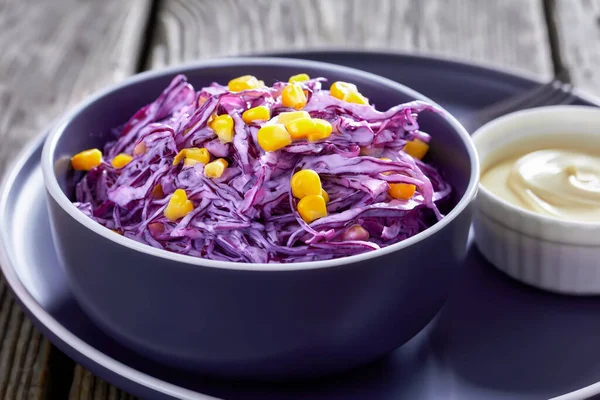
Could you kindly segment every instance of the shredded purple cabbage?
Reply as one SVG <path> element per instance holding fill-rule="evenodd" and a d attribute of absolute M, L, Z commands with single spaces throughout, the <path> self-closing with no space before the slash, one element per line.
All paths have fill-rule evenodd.
<path fill-rule="evenodd" d="M 417 116 L 422 111 L 439 111 L 427 103 L 416 101 L 399 105 L 382 112 L 369 105 L 352 104 L 335 98 L 321 88 L 322 77 L 301 83 L 309 95 L 305 109 L 313 117 L 327 120 L 333 125 L 333 132 L 328 138 L 316 142 L 298 141 L 276 152 L 266 153 L 257 143 L 257 132 L 264 122 L 244 123 L 240 114 L 249 108 L 263 105 L 270 108 L 272 117 L 291 109 L 282 106 L 280 93 L 287 83 L 277 82 L 273 86 L 233 93 L 225 87 L 215 83 L 196 92 L 183 75 L 178 75 L 156 100 L 142 108 L 123 126 L 114 130 L 117 138 L 105 145 L 103 162 L 83 176 L 76 186 L 76 206 L 86 215 L 106 227 L 137 241 L 176 253 L 210 259 L 235 262 L 278 263 L 324 260 L 372 251 L 409 238 L 443 217 L 435 203 L 449 197 L 451 188 L 434 167 L 412 157 L 402 150 L 408 140 L 418 139 L 428 143 L 431 137 L 418 129 Z M 329 196 L 328 215 L 308 224 L 296 212 L 297 200 L 291 195 L 290 180 L 295 171 L 308 168 L 317 171 Z M 205 147 L 213 157 L 227 158 L 229 166 L 221 177 L 212 179 L 205 177 L 203 163 L 191 166 L 173 165 L 173 158 L 182 148 Z M 162 214 L 173 192 L 183 188 L 194 205 L 193 211 L 173 223 Z M 222 143 L 208 125 L 209 116 L 216 114 L 231 114 L 235 124 L 233 143 Z M 388 196 L 389 182 L 416 184 L 416 194 L 410 200 L 398 200 Z M 144 143 L 147 152 L 137 156 L 123 169 L 115 169 L 108 161 L 120 153 L 131 154 L 140 143 Z M 368 232 L 368 240 L 358 240 L 347 235 L 348 230 L 357 224 Z M 160 184 L 165 197 L 153 195 L 153 189 Z"/>

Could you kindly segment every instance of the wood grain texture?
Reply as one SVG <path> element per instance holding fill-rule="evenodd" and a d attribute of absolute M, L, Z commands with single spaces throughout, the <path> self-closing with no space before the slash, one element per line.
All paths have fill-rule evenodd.
<path fill-rule="evenodd" d="M 135 72 L 147 21 L 150 0 L 100 0 L 0 0 L 0 176 L 4 173 L 7 164 L 21 148 L 26 141 L 48 127 L 57 116 L 92 92 Z M 41 399 L 47 396 L 49 369 L 51 346 L 32 325 L 17 306 L 0 275 L 0 399 Z M 110 398 L 103 395 L 98 383 L 98 398 Z"/>
<path fill-rule="evenodd" d="M 30 321 L 24 317 L 21 311 L 13 300 L 3 279 L 0 279 L 0 399 L 21 399 L 26 398 L 35 399 L 42 398 L 45 392 L 47 370 L 51 345 L 33 328 Z"/>
<path fill-rule="evenodd" d="M 119 0 L 98 1 L 68 0 L 0 0 L 0 95 L 0 170 L 26 140 L 39 133 L 68 108 L 98 89 L 132 74 L 136 68 L 150 0 L 135 0 L 123 2 Z"/>
<path fill-rule="evenodd" d="M 135 397 L 107 383 L 101 379 L 95 376 L 90 372 L 79 365 L 75 367 L 71 389 L 68 399 L 71 400 L 134 400 Z"/>
<path fill-rule="evenodd" d="M 558 38 L 558 47 L 563 64 L 567 67 L 575 84 L 585 90 L 600 96 L 600 0 L 554 0 L 553 16 Z"/>
<path fill-rule="evenodd" d="M 161 0 L 157 18 L 157 24 L 151 46 L 148 67 L 152 68 L 202 58 L 269 51 L 324 48 L 373 49 L 392 51 L 405 51 L 444 56 L 530 72 L 543 77 L 550 76 L 552 68 L 542 4 L 542 0 L 514 0 L 492 1 L 468 0 L 320 0 L 194 0 Z"/>

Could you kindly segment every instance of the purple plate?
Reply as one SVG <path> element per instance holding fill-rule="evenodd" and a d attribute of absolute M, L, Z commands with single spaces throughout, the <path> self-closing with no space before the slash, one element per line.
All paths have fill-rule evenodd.
<path fill-rule="evenodd" d="M 177 371 L 147 360 L 114 342 L 93 325 L 76 303 L 68 287 L 51 239 L 44 188 L 39 162 L 43 137 L 39 137 L 22 155 L 5 181 L 0 200 L 0 266 L 18 301 L 45 336 L 76 361 L 111 383 L 145 398 L 205 399 L 214 397 L 232 399 L 429 399 L 538 399 L 564 395 L 561 399 L 589 398 L 600 391 L 600 348 L 597 344 L 600 333 L 600 297 L 569 297 L 545 293 L 513 281 L 488 264 L 472 245 L 467 260 L 445 308 L 429 326 L 411 341 L 380 361 L 350 372 L 315 381 L 275 385 L 207 379 L 191 373 Z M 534 80 L 498 71 L 451 61 L 407 55 L 360 52 L 304 52 L 274 55 L 337 63 L 377 73 L 416 89 L 446 107 L 460 119 L 476 109 L 536 85 Z M 592 96 L 582 95 L 576 104 L 600 104 Z"/>

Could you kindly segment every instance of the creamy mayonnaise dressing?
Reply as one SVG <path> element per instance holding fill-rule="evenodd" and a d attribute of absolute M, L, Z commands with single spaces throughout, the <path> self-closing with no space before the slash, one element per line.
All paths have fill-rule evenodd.
<path fill-rule="evenodd" d="M 559 218 L 582 221 L 600 221 L 600 157 L 577 150 L 553 149 L 535 151 L 506 159 L 492 166 L 485 171 L 481 180 L 483 186 L 505 200 L 513 204 L 535 212 Z"/>

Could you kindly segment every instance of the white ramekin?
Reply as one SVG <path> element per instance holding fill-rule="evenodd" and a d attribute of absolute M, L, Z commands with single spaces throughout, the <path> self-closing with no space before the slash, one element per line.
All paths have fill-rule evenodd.
<path fill-rule="evenodd" d="M 495 195 L 480 184 L 473 223 L 476 244 L 487 260 L 515 279 L 539 288 L 560 293 L 583 295 L 600 294 L 600 223 L 568 221 L 537 214 L 513 205 Z M 495 120 L 479 128 L 472 136 L 479 155 L 482 174 L 494 163 L 511 154 L 501 151 L 522 142 L 519 148 L 526 151 L 565 145 L 573 147 L 574 141 L 583 141 L 582 148 L 600 153 L 600 108 L 583 106 L 550 106 L 515 112 Z"/>

